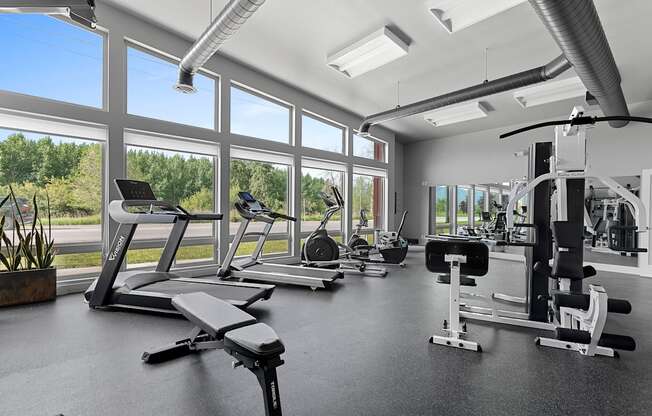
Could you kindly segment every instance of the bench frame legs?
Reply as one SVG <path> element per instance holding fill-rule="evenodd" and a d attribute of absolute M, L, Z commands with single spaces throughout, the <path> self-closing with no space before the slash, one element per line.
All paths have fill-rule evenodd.
<path fill-rule="evenodd" d="M 265 360 L 256 359 L 245 355 L 235 350 L 225 348 L 226 352 L 231 355 L 238 361 L 233 362 L 233 367 L 243 366 L 249 370 L 256 376 L 263 393 L 265 412 L 265 416 L 281 416 L 282 412 L 276 368 L 285 363 L 278 355 Z"/>
<path fill-rule="evenodd" d="M 144 352 L 141 360 L 152 364 L 170 360 L 204 350 L 222 349 L 238 361 L 233 361 L 233 368 L 243 366 L 252 372 L 256 376 L 263 393 L 265 412 L 266 416 L 282 416 L 281 403 L 276 368 L 285 363 L 278 355 L 272 356 L 264 360 L 250 357 L 234 349 L 224 347 L 224 339 L 217 339 L 204 332 L 201 328 L 195 327 L 187 337 L 172 344 L 153 350 Z"/>
<path fill-rule="evenodd" d="M 462 255 L 453 255 L 445 254 L 445 260 L 451 264 L 450 281 L 449 312 L 449 320 L 444 322 L 444 326 L 443 330 L 448 336 L 433 335 L 428 342 L 434 344 L 452 347 L 479 352 L 482 350 L 480 345 L 476 342 L 462 339 L 466 334 L 466 330 L 460 325 L 460 264 L 466 262 L 466 256 Z"/>

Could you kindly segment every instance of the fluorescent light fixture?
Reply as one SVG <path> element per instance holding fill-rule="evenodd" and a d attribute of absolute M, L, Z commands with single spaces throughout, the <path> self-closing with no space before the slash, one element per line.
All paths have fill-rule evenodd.
<path fill-rule="evenodd" d="M 95 0 L 8 0 L 0 2 L 0 13 L 31 14 L 62 15 L 76 22 L 92 29 L 96 28 L 97 19 L 94 13 L 95 5 Z"/>
<path fill-rule="evenodd" d="M 409 46 L 404 42 L 387 27 L 383 27 L 362 39 L 343 49 L 327 57 L 327 64 L 331 67 L 349 77 L 353 78 L 384 65 L 401 57 L 407 55 Z"/>
<path fill-rule="evenodd" d="M 488 112 L 485 106 L 479 102 L 468 102 L 463 104 L 434 110 L 423 115 L 425 121 L 437 127 L 486 117 Z"/>
<path fill-rule="evenodd" d="M 514 98 L 523 108 L 527 108 L 568 99 L 585 96 L 587 90 L 578 76 L 566 79 L 546 82 L 542 84 L 517 91 L 513 93 Z"/>
<path fill-rule="evenodd" d="M 429 0 L 427 4 L 429 11 L 440 24 L 451 34 L 512 8 L 526 1 L 524 0 Z"/>

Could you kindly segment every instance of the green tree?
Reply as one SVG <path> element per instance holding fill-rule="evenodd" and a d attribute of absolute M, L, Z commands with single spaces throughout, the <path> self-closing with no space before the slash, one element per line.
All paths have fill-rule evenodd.
<path fill-rule="evenodd" d="M 29 140 L 21 133 L 17 133 L 9 136 L 4 141 L 0 142 L 0 185 L 19 184 L 36 181 L 35 168 L 39 157 L 35 142 Z"/>

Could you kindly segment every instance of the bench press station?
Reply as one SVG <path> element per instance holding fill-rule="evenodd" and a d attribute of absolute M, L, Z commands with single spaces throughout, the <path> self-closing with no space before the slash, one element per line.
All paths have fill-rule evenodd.
<path fill-rule="evenodd" d="M 285 351 L 283 343 L 273 329 L 264 323 L 257 323 L 253 316 L 226 302 L 202 292 L 197 292 L 174 296 L 171 303 L 180 313 L 196 326 L 187 337 L 167 346 L 143 353 L 142 360 L 150 364 L 159 363 L 204 350 L 222 349 L 235 359 L 233 367 L 243 366 L 255 374 L 262 389 L 266 416 L 278 416 L 282 414 L 276 368 L 285 363 L 280 357 Z"/>

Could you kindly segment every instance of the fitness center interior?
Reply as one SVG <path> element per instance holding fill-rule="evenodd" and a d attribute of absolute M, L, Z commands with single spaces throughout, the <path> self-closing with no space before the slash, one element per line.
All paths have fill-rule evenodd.
<path fill-rule="evenodd" d="M 246 0 L 0 0 L 0 415 L 465 415 L 650 415 L 652 406 L 652 335 L 646 332 L 652 315 L 652 89 L 650 82 L 652 1 L 644 0 L 358 0 L 354 1 Z"/>

